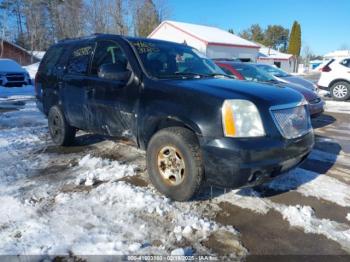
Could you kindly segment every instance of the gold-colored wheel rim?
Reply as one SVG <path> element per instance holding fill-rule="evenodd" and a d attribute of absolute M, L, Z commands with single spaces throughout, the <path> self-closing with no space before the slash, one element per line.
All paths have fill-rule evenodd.
<path fill-rule="evenodd" d="M 175 147 L 171 146 L 166 146 L 162 148 L 161 149 L 158 154 L 158 168 L 159 172 L 164 180 L 168 183 L 175 186 L 180 184 L 183 182 L 185 173 L 185 164 L 184 159 L 181 153 Z"/>

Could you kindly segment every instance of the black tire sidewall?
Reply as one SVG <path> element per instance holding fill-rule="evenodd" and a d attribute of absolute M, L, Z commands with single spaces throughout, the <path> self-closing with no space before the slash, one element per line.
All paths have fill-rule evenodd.
<path fill-rule="evenodd" d="M 71 144 L 75 136 L 75 130 L 74 128 L 69 126 L 61 109 L 57 106 L 54 106 L 50 108 L 48 116 L 49 131 L 52 139 L 55 144 L 63 146 Z M 61 128 L 61 134 L 58 136 L 53 136 L 52 132 L 50 127 L 51 119 L 57 116 L 62 123 Z"/>
<path fill-rule="evenodd" d="M 334 100 L 339 101 L 345 101 L 349 99 L 350 97 L 350 84 L 346 82 L 341 81 L 334 83 L 331 87 L 331 95 Z M 343 98 L 338 98 L 333 95 L 333 89 L 338 85 L 340 84 L 343 85 L 347 87 L 347 95 Z"/>
<path fill-rule="evenodd" d="M 185 201 L 191 199 L 196 192 L 197 189 L 198 179 L 201 179 L 200 169 L 191 149 L 189 145 L 185 143 L 189 141 L 184 141 L 182 137 L 174 133 L 168 132 L 162 132 L 155 135 L 151 140 L 149 145 L 147 149 L 147 166 L 149 174 L 150 180 L 160 193 L 161 193 L 172 199 L 180 201 Z M 185 170 L 184 179 L 181 184 L 175 186 L 166 183 L 163 179 L 158 169 L 157 162 L 158 152 L 165 146 L 172 146 L 178 149 L 182 155 L 184 159 L 185 165 Z"/>

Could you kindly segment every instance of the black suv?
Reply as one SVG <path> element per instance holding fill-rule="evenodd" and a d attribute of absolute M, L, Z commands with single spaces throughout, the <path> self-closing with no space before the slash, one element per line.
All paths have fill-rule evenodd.
<path fill-rule="evenodd" d="M 269 85 L 232 80 L 211 61 L 189 46 L 158 40 L 125 37 L 113 35 L 96 35 L 89 37 L 62 41 L 50 48 L 41 62 L 36 79 L 36 95 L 39 108 L 48 116 L 49 130 L 55 144 L 66 146 L 71 145 L 78 129 L 115 137 L 125 137 L 135 142 L 138 147 L 147 150 L 147 165 L 150 179 L 157 189 L 172 199 L 183 201 L 192 198 L 204 182 L 226 187 L 240 187 L 246 185 L 255 185 L 297 166 L 308 155 L 314 144 L 314 137 L 306 104 L 301 95 L 293 90 Z"/>

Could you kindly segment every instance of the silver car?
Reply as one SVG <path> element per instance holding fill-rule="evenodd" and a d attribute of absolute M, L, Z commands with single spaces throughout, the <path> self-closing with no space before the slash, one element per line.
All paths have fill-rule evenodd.
<path fill-rule="evenodd" d="M 300 77 L 294 76 L 274 66 L 266 64 L 257 64 L 256 66 L 260 69 L 269 74 L 274 76 L 277 80 L 282 82 L 296 84 L 300 85 L 312 91 L 316 92 L 317 88 L 317 86 L 313 83 Z"/>

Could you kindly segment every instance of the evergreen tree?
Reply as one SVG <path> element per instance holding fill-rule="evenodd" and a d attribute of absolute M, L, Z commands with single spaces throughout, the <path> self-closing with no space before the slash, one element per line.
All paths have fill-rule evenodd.
<path fill-rule="evenodd" d="M 288 51 L 288 53 L 295 55 L 297 57 L 301 56 L 300 55 L 301 47 L 301 28 L 300 24 L 296 21 L 294 21 L 291 32 L 290 37 Z"/>

